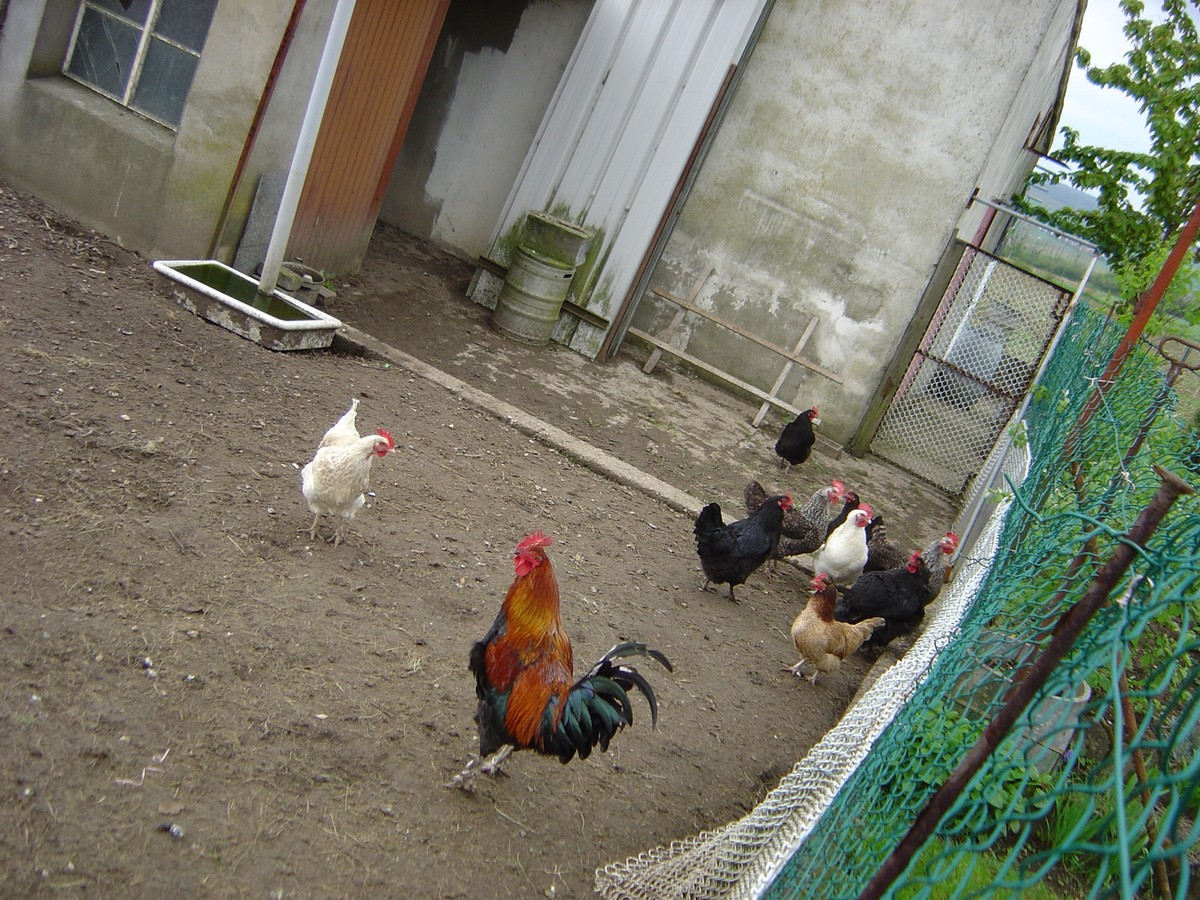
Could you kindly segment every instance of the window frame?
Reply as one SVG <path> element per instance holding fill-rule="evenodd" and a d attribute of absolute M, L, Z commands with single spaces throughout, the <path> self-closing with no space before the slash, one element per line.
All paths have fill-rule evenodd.
<path fill-rule="evenodd" d="M 67 49 L 62 63 L 61 72 L 67 78 L 115 102 L 125 109 L 134 114 L 177 132 L 182 121 L 183 110 L 180 111 L 180 122 L 169 122 L 131 105 L 140 83 L 144 62 L 152 41 L 158 40 L 181 52 L 194 58 L 198 68 L 203 49 L 196 51 L 156 31 L 160 13 L 166 0 L 149 0 L 150 6 L 144 23 L 135 23 L 117 17 L 108 9 L 93 0 L 80 0 Z M 139 30 L 139 38 L 123 96 L 119 96 L 69 71 L 85 16 L 89 10 Z"/>

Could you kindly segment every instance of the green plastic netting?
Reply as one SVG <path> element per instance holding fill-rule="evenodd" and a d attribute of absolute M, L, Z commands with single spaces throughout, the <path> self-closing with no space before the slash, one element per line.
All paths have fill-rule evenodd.
<path fill-rule="evenodd" d="M 952 597 L 939 597 L 942 633 L 932 625 L 905 658 L 910 678 L 892 710 L 887 689 L 869 696 L 751 815 L 731 826 L 602 869 L 596 876 L 599 891 L 613 897 L 764 896 L 770 898 L 856 898 L 1003 703 L 1015 676 L 1044 647 L 1063 612 L 1078 600 L 1160 486 L 1156 464 L 1196 485 L 1200 459 L 1192 412 L 1179 412 L 1177 393 L 1165 384 L 1166 365 L 1148 344 L 1136 348 L 1082 430 L 1074 428 L 1124 329 L 1096 313 L 1080 308 L 1052 355 L 1024 418 L 1029 474 L 1009 479 L 999 512 L 966 561 Z M 1180 497 L 1075 645 L 886 895 L 894 897 L 1186 897 L 1198 895 L 1200 681 L 1200 497 Z"/>

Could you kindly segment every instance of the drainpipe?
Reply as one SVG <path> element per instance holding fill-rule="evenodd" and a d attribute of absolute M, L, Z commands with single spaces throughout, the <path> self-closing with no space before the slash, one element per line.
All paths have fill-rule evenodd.
<path fill-rule="evenodd" d="M 316 140 L 356 0 L 337 0 L 331 23 L 288 174 L 263 265 L 258 291 L 270 295 L 274 290 L 292 229 Z"/>

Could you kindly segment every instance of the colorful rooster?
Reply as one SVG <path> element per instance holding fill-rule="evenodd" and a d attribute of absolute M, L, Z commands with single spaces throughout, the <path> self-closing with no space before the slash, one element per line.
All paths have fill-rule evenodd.
<path fill-rule="evenodd" d="M 581 679 L 573 677 L 573 651 L 560 616 L 560 596 L 555 574 L 545 550 L 553 541 L 541 532 L 531 533 L 516 546 L 515 576 L 500 611 L 486 636 L 473 647 L 468 665 L 476 680 L 479 755 L 447 785 L 471 789 L 478 773 L 494 774 L 514 749 L 531 749 L 541 754 L 555 756 L 565 764 L 576 755 L 585 760 L 596 746 L 605 751 L 615 733 L 633 722 L 633 709 L 628 693 L 635 686 L 648 699 L 652 729 L 657 723 L 657 701 L 649 684 L 637 670 L 616 661 L 634 655 L 648 656 L 673 672 L 672 664 L 661 652 L 632 641 L 616 644 Z"/>

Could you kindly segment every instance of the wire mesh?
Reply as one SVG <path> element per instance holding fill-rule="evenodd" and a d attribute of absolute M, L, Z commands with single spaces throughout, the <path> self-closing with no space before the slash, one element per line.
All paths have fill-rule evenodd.
<path fill-rule="evenodd" d="M 952 285 L 944 315 L 933 324 L 916 358 L 916 371 L 897 395 L 872 441 L 872 452 L 952 492 L 962 492 L 981 465 L 1021 399 L 1061 319 L 1067 294 L 1060 288 L 984 252 L 969 247 L 960 278 Z"/>
<path fill-rule="evenodd" d="M 596 874 L 599 892 L 611 897 L 856 898 L 907 831 L 918 813 L 987 725 L 1028 662 L 1048 641 L 1061 614 L 1079 599 L 1159 486 L 1156 463 L 1195 483 L 1200 473 L 1198 438 L 1173 389 L 1164 395 L 1164 365 L 1152 348 L 1139 346 L 1082 430 L 1076 424 L 1121 333 L 1117 325 L 1081 308 L 1055 350 L 1025 415 L 1027 437 L 1013 442 L 1032 462 L 1024 480 L 1013 466 L 996 513 L 937 603 L 918 642 L 749 816 L 727 827 L 607 867 Z M 1119 586 L 890 891 L 888 897 L 1196 897 L 1200 872 L 1200 619 L 1200 498 L 1182 497 L 1137 554 Z M 1127 453 L 1151 422 L 1137 455 Z"/>

